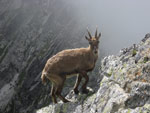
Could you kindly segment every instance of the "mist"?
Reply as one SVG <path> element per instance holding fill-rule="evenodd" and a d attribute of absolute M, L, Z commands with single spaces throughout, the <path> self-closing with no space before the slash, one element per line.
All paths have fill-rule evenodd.
<path fill-rule="evenodd" d="M 72 8 L 77 17 L 81 22 L 82 23 L 86 24 L 89 29 L 94 32 L 97 25 L 99 31 L 102 32 L 100 47 L 106 55 L 111 54 L 116 54 L 120 49 L 131 46 L 132 44 L 137 43 L 144 37 L 146 33 L 150 32 L 150 14 L 149 16 L 150 6 L 149 8 L 150 1 L 148 0 L 112 0 L 114 1 L 106 0 L 75 0 L 77 1 L 72 0 L 68 0 L 65 2 L 69 2 L 73 7 Z"/>
<path fill-rule="evenodd" d="M 84 40 L 84 36 L 87 34 L 86 31 L 87 26 L 93 35 L 97 26 L 98 27 L 98 31 L 102 33 L 100 48 L 101 56 L 104 56 L 112 54 L 117 54 L 120 49 L 128 47 L 134 44 L 134 43 L 138 43 L 145 35 L 145 34 L 150 32 L 150 14 L 149 16 L 150 6 L 149 8 L 150 1 L 148 0 L 125 0 L 127 1 L 121 0 L 115 0 L 111 1 L 105 0 L 57 0 L 59 1 L 53 0 L 43 0 L 38 3 L 38 1 L 34 0 L 15 0 L 15 1 L 12 7 L 16 9 L 20 7 L 21 7 L 22 2 L 27 3 L 28 8 L 29 10 L 26 16 L 28 18 L 30 14 L 31 11 L 31 15 L 34 15 L 36 11 L 37 13 L 37 17 L 43 11 L 49 15 L 45 17 L 50 19 L 49 16 L 51 13 L 53 11 L 54 18 L 56 23 L 49 21 L 48 24 L 50 24 L 50 28 L 47 28 L 46 32 L 47 31 L 51 29 L 60 29 L 59 23 L 60 25 L 64 23 L 65 30 L 66 28 L 65 34 L 64 36 L 59 35 L 60 39 L 62 37 L 67 37 L 64 39 L 68 41 L 64 43 L 70 43 L 72 47 L 68 46 L 68 48 L 72 48 L 84 46 L 88 46 L 86 40 Z M 72 23 L 73 27 L 72 29 L 68 29 L 68 25 L 67 21 Z M 66 32 L 73 32 L 69 34 L 71 35 L 66 35 L 67 34 Z M 40 5 L 36 7 L 35 8 L 36 4 L 36 2 Z M 24 17 L 22 20 L 20 17 L 17 19 L 23 21 Z M 45 22 L 39 21 L 43 24 Z M 58 3 L 56 4 L 52 4 L 56 2 Z M 71 42 L 69 42 L 68 38 L 69 40 L 70 38 Z M 22 12 L 23 16 L 25 15 Z M 40 11 L 40 7 L 42 11 Z M 35 21 L 37 20 L 36 18 Z M 78 45 L 76 44 L 79 43 Z"/>

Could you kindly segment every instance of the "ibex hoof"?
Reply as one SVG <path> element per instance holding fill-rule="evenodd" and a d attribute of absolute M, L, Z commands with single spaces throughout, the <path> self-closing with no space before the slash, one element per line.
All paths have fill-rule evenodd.
<path fill-rule="evenodd" d="M 89 93 L 89 90 L 87 89 L 82 89 L 82 93 L 85 94 Z"/>
<path fill-rule="evenodd" d="M 79 90 L 75 90 L 74 88 L 74 93 L 77 94 L 79 93 Z"/>
<path fill-rule="evenodd" d="M 57 101 L 53 101 L 54 104 L 57 104 Z"/>
<path fill-rule="evenodd" d="M 70 101 L 66 99 L 67 100 L 62 101 L 65 103 L 70 102 Z"/>

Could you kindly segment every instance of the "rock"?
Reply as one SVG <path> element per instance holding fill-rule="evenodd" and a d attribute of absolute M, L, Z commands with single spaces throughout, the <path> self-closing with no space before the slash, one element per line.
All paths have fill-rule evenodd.
<path fill-rule="evenodd" d="M 144 42 L 150 37 L 150 33 L 147 33 L 143 39 L 141 40 Z"/>
<path fill-rule="evenodd" d="M 101 67 L 99 71 L 101 75 L 105 75 L 100 83 L 100 87 L 97 92 L 89 96 L 84 99 L 86 97 L 80 95 L 78 96 L 77 97 L 76 101 L 65 104 L 50 105 L 37 111 L 36 113 L 40 113 L 42 112 L 49 113 L 44 111 L 46 109 L 53 110 L 54 113 L 59 111 L 59 113 L 130 113 L 142 113 L 144 112 L 149 113 L 150 111 L 150 63 L 148 59 L 145 63 L 144 58 L 150 53 L 149 49 L 146 47 L 149 47 L 148 43 L 150 40 L 148 37 L 144 43 L 143 42 L 139 43 L 136 47 L 137 52 L 135 56 L 132 56 L 133 47 L 130 47 L 130 49 L 124 53 L 117 56 L 111 56 L 105 57 L 102 61 Z M 70 93 L 66 96 L 69 97 Z M 81 100 L 78 98 L 79 97 L 81 97 Z M 138 48 L 143 48 L 142 50 Z"/>

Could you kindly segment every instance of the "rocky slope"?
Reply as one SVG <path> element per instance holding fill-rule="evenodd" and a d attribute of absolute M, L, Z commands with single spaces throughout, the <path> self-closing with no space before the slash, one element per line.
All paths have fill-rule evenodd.
<path fill-rule="evenodd" d="M 68 98 L 73 102 L 65 103 L 66 104 L 61 103 L 61 102 L 55 105 L 51 104 L 48 106 L 43 108 L 36 111 L 36 113 L 149 113 L 150 111 L 150 34 L 147 34 L 143 40 L 138 44 L 134 44 L 133 46 L 121 50 L 118 55 L 114 56 L 114 55 L 106 57 L 103 59 L 99 74 L 104 76 L 100 84 L 99 88 L 100 87 L 96 93 L 90 93 L 86 95 L 84 94 L 75 95 L 71 92 L 67 95 L 67 99 Z"/>
<path fill-rule="evenodd" d="M 31 112 L 35 109 L 41 108 L 41 107 L 50 103 L 51 101 L 49 97 L 50 85 L 48 85 L 45 88 L 41 83 L 40 75 L 43 68 L 48 58 L 60 51 L 64 49 L 69 48 L 80 47 L 88 44 L 83 42 L 84 38 L 80 38 L 84 36 L 85 32 L 86 25 L 80 22 L 76 17 L 73 11 L 73 7 L 65 0 L 4 0 L 0 0 L 0 113 L 24 113 Z M 66 84 L 66 90 L 70 89 L 70 85 Z"/>

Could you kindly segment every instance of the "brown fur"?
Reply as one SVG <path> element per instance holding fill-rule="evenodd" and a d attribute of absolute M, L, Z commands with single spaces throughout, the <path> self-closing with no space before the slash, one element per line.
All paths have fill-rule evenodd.
<path fill-rule="evenodd" d="M 54 103 L 57 103 L 56 96 L 57 96 L 64 102 L 68 102 L 68 100 L 64 98 L 61 94 L 62 89 L 65 81 L 66 79 L 67 78 L 72 76 L 72 74 L 80 74 L 77 76 L 77 80 L 74 88 L 74 92 L 76 93 L 80 92 L 78 91 L 78 87 L 83 76 L 86 80 L 82 87 L 83 92 L 87 92 L 86 86 L 88 82 L 88 79 L 87 72 L 93 70 L 98 57 L 98 40 L 100 36 L 100 33 L 98 37 L 97 35 L 97 31 L 96 30 L 95 37 L 91 37 L 90 33 L 88 31 L 90 38 L 85 37 L 89 41 L 89 45 L 90 44 L 88 48 L 80 48 L 64 50 L 58 53 L 54 56 L 49 59 L 48 60 L 42 72 L 42 74 L 41 78 L 43 83 L 45 83 L 45 78 L 48 78 L 52 83 L 51 95 Z"/>

